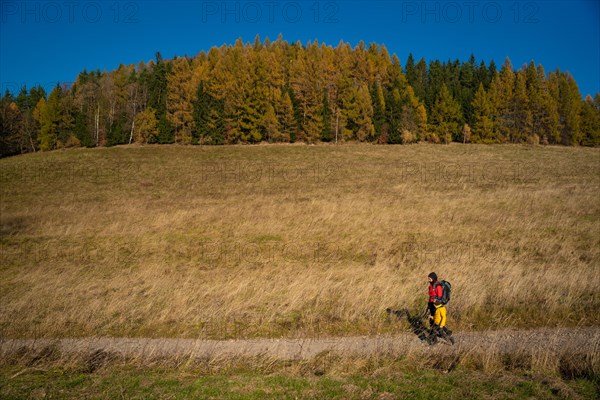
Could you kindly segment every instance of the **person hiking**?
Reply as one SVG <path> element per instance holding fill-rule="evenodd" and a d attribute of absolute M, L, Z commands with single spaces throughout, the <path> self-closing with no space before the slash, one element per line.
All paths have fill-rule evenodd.
<path fill-rule="evenodd" d="M 424 313 L 411 314 L 407 308 L 398 309 L 386 308 L 385 312 L 389 315 L 394 315 L 400 319 L 406 317 L 409 324 L 412 330 L 423 344 L 430 345 L 437 343 L 438 338 L 442 338 L 447 343 L 454 344 L 454 339 L 451 332 L 446 327 L 446 305 L 450 299 L 451 293 L 451 284 L 443 279 L 439 281 L 436 274 L 433 272 L 428 275 L 429 283 L 429 299 L 427 307 Z M 429 330 L 426 326 L 426 323 L 423 323 L 423 319 L 429 313 L 430 325 Z"/>
<path fill-rule="evenodd" d="M 430 330 L 429 339 L 431 344 L 436 343 L 438 337 L 449 337 L 451 341 L 451 332 L 446 328 L 447 316 L 446 304 L 449 300 L 450 285 L 445 281 L 439 281 L 436 272 L 432 272 L 428 275 L 429 285 L 429 290 L 428 288 L 429 298 L 427 309 L 429 313 L 430 325 Z"/>

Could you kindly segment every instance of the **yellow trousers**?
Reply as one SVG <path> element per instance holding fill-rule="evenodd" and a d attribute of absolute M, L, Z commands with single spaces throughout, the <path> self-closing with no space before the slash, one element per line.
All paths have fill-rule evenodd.
<path fill-rule="evenodd" d="M 445 327 L 446 323 L 446 319 L 447 311 L 445 307 L 446 306 L 441 305 L 440 306 L 436 306 L 436 309 L 434 317 L 434 324 L 440 327 Z"/>

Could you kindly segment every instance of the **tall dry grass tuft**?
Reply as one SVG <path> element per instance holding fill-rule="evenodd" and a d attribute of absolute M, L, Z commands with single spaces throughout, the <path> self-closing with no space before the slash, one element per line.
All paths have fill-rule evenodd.
<path fill-rule="evenodd" d="M 0 288 L 0 328 L 2 337 L 126 336 L 230 338 L 264 336 L 317 336 L 392 332 L 400 328 L 382 317 L 384 308 L 402 306 L 417 311 L 426 305 L 426 276 L 431 270 L 454 284 L 453 300 L 449 306 L 450 326 L 460 329 L 549 326 L 598 325 L 600 298 L 592 276 L 600 264 L 600 169 L 598 149 L 515 146 L 383 146 L 349 145 L 341 146 L 121 147 L 106 149 L 76 149 L 0 160 L 1 175 L 0 234 L 2 253 Z"/>

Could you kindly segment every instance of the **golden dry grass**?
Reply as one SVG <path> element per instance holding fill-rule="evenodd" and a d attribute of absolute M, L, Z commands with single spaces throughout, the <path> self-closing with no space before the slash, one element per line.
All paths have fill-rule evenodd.
<path fill-rule="evenodd" d="M 128 336 L 212 337 L 386 333 L 400 328 L 382 318 L 382 310 L 391 306 L 425 307 L 427 274 L 433 270 L 453 283 L 454 291 L 449 313 L 451 327 L 466 329 L 517 326 L 599 325 L 597 277 L 600 264 L 600 150 L 587 148 L 455 145 L 394 146 L 351 145 L 337 146 L 271 145 L 214 147 L 124 147 L 39 153 L 1 160 L 1 221 L 0 326 L 3 337 Z"/>

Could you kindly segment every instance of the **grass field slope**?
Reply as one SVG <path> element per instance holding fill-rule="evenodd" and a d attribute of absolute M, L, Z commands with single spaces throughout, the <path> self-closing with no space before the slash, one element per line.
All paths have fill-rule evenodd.
<path fill-rule="evenodd" d="M 346 145 L 342 146 L 272 145 L 213 147 L 148 146 L 83 149 L 32 154 L 0 160 L 1 221 L 0 332 L 7 338 L 118 336 L 207 338 L 351 335 L 393 332 L 399 328 L 381 313 L 387 307 L 405 306 L 419 311 L 426 302 L 426 275 L 431 271 L 452 282 L 454 289 L 449 311 L 451 327 L 465 331 L 493 328 L 598 325 L 600 300 L 596 276 L 600 266 L 600 150 L 592 148 L 456 145 L 443 146 L 425 145 L 399 146 Z"/>

